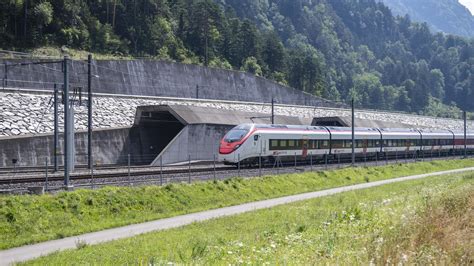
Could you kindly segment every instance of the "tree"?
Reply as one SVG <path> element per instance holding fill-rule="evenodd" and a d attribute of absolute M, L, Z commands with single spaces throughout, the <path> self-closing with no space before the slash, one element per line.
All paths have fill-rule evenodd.
<path fill-rule="evenodd" d="M 261 67 L 258 63 L 256 58 L 254 57 L 249 57 L 244 60 L 241 70 L 244 71 L 251 73 L 257 76 L 262 76 L 262 71 Z"/>
<path fill-rule="evenodd" d="M 53 9 L 51 3 L 47 2 L 41 2 L 41 3 L 35 6 L 33 10 L 34 15 L 37 27 L 39 28 L 39 33 L 41 39 L 43 36 L 43 29 L 51 23 L 53 19 Z"/>
<path fill-rule="evenodd" d="M 262 58 L 268 67 L 269 73 L 282 72 L 286 70 L 285 62 L 286 58 L 285 50 L 283 45 L 278 36 L 274 33 L 267 33 L 264 38 L 264 43 L 262 49 Z"/>
<path fill-rule="evenodd" d="M 431 95 L 436 98 L 441 99 L 445 98 L 445 89 L 444 74 L 438 69 L 434 69 L 430 71 L 429 82 L 429 86 L 431 89 Z"/>

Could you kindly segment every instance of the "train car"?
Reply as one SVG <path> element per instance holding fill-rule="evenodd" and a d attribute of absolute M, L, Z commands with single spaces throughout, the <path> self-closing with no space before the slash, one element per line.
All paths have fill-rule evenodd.
<path fill-rule="evenodd" d="M 378 130 L 380 130 L 382 138 L 382 146 L 381 151 L 382 155 L 391 157 L 392 156 L 398 156 L 398 155 L 407 157 L 419 152 L 422 148 L 422 135 L 420 131 L 414 129 L 400 128 L 395 129 L 391 128 L 383 128 Z"/>
<path fill-rule="evenodd" d="M 376 153 L 380 152 L 381 142 L 381 135 L 379 130 L 374 128 L 354 128 L 354 138 L 355 144 L 354 149 L 357 157 L 364 156 L 369 156 Z M 328 152 L 333 158 L 337 156 L 338 159 L 343 158 L 350 157 L 352 153 L 352 129 L 348 127 L 327 127 L 328 131 L 330 132 L 331 142 Z"/>
<path fill-rule="evenodd" d="M 422 135 L 422 150 L 425 155 L 438 154 L 444 151 L 449 151 L 453 150 L 454 146 L 454 135 L 452 131 L 446 130 L 424 129 L 420 131 Z"/>
<path fill-rule="evenodd" d="M 453 131 L 454 139 L 454 145 L 453 149 L 454 149 L 453 153 L 458 154 L 463 154 L 464 150 L 464 132 L 462 131 L 455 131 L 454 133 Z M 473 150 L 474 152 L 474 132 L 470 132 L 468 131 L 466 135 L 466 147 L 471 154 Z"/>
<path fill-rule="evenodd" d="M 227 164 L 235 164 L 239 163 L 256 164 L 259 160 L 270 161 L 280 160 L 284 161 L 295 160 L 320 159 L 340 159 L 352 156 L 352 133 L 351 128 L 338 127 L 306 126 L 273 125 L 244 124 L 235 127 L 227 133 L 220 143 L 219 150 L 219 160 Z M 422 130 L 411 129 L 369 128 L 355 128 L 354 134 L 355 140 L 355 145 L 354 149 L 356 157 L 369 158 L 373 156 L 381 157 L 434 156 L 448 155 L 458 150 L 464 150 L 464 135 L 458 132 L 426 129 Z M 474 152 L 474 132 L 468 132 L 467 145 L 470 152 Z"/>
<path fill-rule="evenodd" d="M 309 155 L 313 156 L 322 156 L 329 152 L 330 135 L 326 127 L 310 126 L 269 125 L 244 124 L 236 127 L 229 131 L 221 141 L 219 149 L 219 160 L 227 164 L 234 164 L 240 161 L 249 164 L 253 164 L 257 162 L 258 158 L 263 158 L 269 162 L 277 158 L 281 160 L 293 160 L 296 155 L 299 158 L 305 158 Z"/>

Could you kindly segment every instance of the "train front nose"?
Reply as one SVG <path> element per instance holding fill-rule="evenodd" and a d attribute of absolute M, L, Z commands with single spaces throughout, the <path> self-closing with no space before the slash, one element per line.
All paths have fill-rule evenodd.
<path fill-rule="evenodd" d="M 222 155 L 231 154 L 235 147 L 230 143 L 224 142 L 226 141 L 221 141 L 219 148 L 219 153 Z"/>

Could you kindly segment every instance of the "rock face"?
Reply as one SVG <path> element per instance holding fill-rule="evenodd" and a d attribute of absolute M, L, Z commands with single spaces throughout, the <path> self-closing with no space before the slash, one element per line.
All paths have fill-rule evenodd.
<path fill-rule="evenodd" d="M 207 100 L 179 99 L 169 99 L 154 97 L 116 97 L 96 95 L 94 99 L 93 120 L 94 129 L 101 129 L 132 126 L 137 106 L 156 105 L 189 105 L 252 112 L 271 113 L 271 106 L 253 103 L 227 102 L 222 102 Z M 19 92 L 0 92 L 0 137 L 41 134 L 42 133 L 51 133 L 53 129 L 53 101 L 51 93 L 33 94 L 17 91 Z M 459 120 L 429 117 L 397 113 L 390 113 L 370 111 L 359 111 L 354 115 L 358 118 L 402 123 L 411 125 L 415 128 L 422 127 L 431 127 L 445 129 L 462 130 L 463 122 Z M 291 116 L 310 117 L 350 116 L 350 110 L 343 109 L 277 105 L 275 109 L 276 114 Z M 87 130 L 87 108 L 83 106 L 75 106 L 75 130 Z M 59 125 L 62 132 L 63 116 L 63 106 L 60 105 Z M 474 127 L 473 121 L 469 121 L 468 127 Z"/>

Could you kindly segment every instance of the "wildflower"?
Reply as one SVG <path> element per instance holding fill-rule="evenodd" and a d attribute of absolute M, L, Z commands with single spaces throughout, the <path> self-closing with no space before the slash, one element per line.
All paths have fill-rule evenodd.
<path fill-rule="evenodd" d="M 233 252 L 229 250 L 227 253 L 230 255 L 234 253 Z"/>
<path fill-rule="evenodd" d="M 401 261 L 403 262 L 407 262 L 408 260 L 408 255 L 407 254 L 403 254 L 402 252 Z"/>

